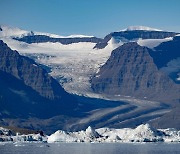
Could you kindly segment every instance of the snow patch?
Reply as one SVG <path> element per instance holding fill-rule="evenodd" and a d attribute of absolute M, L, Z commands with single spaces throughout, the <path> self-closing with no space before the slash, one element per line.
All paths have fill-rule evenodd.
<path fill-rule="evenodd" d="M 140 39 L 136 42 L 141 46 L 144 46 L 152 49 L 156 47 L 162 43 L 165 42 L 172 41 L 173 39 L 173 37 L 168 37 L 170 38 L 158 39 Z"/>
<path fill-rule="evenodd" d="M 162 30 L 149 27 L 143 26 L 130 26 L 127 28 L 120 31 L 133 31 L 137 30 L 148 31 L 162 31 Z"/>
<path fill-rule="evenodd" d="M 178 73 L 178 76 L 177 81 L 180 81 L 180 73 Z"/>
<path fill-rule="evenodd" d="M 180 70 L 180 57 L 179 57 L 175 59 L 174 59 L 167 63 L 167 67 L 165 67 L 161 68 L 162 71 L 167 73 L 168 74 L 172 73 L 173 72 L 179 72 Z"/>

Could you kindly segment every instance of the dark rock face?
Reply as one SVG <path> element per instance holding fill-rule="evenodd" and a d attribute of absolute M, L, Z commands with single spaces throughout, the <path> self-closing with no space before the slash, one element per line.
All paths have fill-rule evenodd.
<path fill-rule="evenodd" d="M 177 37 L 174 37 L 172 41 L 164 42 L 160 44 L 160 45 L 155 48 L 155 51 L 150 52 L 150 54 L 153 58 L 154 61 L 158 68 L 160 68 L 166 66 L 168 62 L 179 57 L 180 57 L 180 36 L 175 36 Z"/>
<path fill-rule="evenodd" d="M 129 42 L 127 41 L 134 40 L 139 38 L 146 39 L 162 39 L 168 37 L 173 37 L 178 33 L 171 32 L 155 31 L 147 31 L 139 30 L 136 30 L 132 31 L 127 31 L 115 32 L 111 33 L 104 38 L 101 42 L 97 43 L 95 47 L 93 48 L 101 49 L 107 46 L 107 42 L 113 37 L 117 42 L 122 41 Z"/>
<path fill-rule="evenodd" d="M 23 81 L 18 79 L 12 75 L 11 74 L 0 71 L 0 114 L 0 119 L 7 118 L 15 118 L 22 119 L 20 118 L 26 119 L 31 117 L 40 118 L 49 118 L 53 116 L 62 115 L 60 114 L 67 115 L 72 115 L 74 114 L 73 109 L 77 106 L 76 101 L 71 95 L 67 98 L 63 97 L 63 99 L 57 100 L 51 100 L 46 98 L 39 95 L 39 93 L 34 90 L 30 87 L 26 85 L 25 85 Z M 6 125 L 11 125 L 11 123 L 10 123 Z"/>
<path fill-rule="evenodd" d="M 163 70 L 175 83 L 180 84 L 180 82 L 178 79 L 177 81 L 178 75 L 179 73 L 180 75 L 180 70 L 178 62 L 178 60 L 180 57 L 180 36 L 175 36 L 172 41 L 164 42 L 162 43 L 158 46 L 152 51 L 151 50 L 150 54 L 153 58 L 154 62 L 158 68 Z M 177 62 L 174 62 L 175 61 Z"/>
<path fill-rule="evenodd" d="M 117 95 L 117 94 L 129 96 L 133 96 L 137 98 L 142 98 L 146 97 L 150 100 L 158 100 L 162 101 L 179 100 L 180 98 L 179 94 L 180 90 L 180 86 L 175 84 L 169 77 L 162 72 L 158 70 L 158 69 L 154 63 L 153 58 L 148 53 L 152 51 L 146 47 L 142 47 L 135 43 L 126 43 L 113 51 L 110 57 L 106 63 L 101 67 L 99 72 L 92 79 L 92 88 L 95 92 L 99 93 L 103 93 L 109 95 Z"/>
<path fill-rule="evenodd" d="M 100 42 L 102 39 L 94 37 L 77 38 L 53 38 L 48 36 L 42 35 L 32 35 L 28 36 L 25 36 L 21 38 L 13 38 L 16 40 L 24 42 L 31 44 L 32 43 L 36 43 L 51 42 L 55 43 L 56 42 L 60 42 L 60 43 L 65 45 L 73 43 L 85 42 L 89 42 L 96 43 Z"/>
<path fill-rule="evenodd" d="M 146 31 L 140 30 L 137 30 L 133 31 L 128 31 L 116 32 L 112 33 L 112 36 L 115 37 L 122 37 L 129 40 L 132 40 L 136 38 L 149 39 L 162 39 L 168 37 L 172 37 L 176 35 L 178 33 L 171 32 L 155 31 Z"/>
<path fill-rule="evenodd" d="M 2 28 L 0 26 L 0 31 L 2 31 Z"/>
<path fill-rule="evenodd" d="M 50 76 L 48 74 L 45 70 L 39 67 L 38 66 L 35 62 L 30 59 L 26 57 L 20 56 L 17 51 L 13 51 L 2 41 L 0 41 L 0 70 L 4 72 L 8 73 L 12 75 L 18 79 L 22 80 L 25 84 L 26 85 L 30 87 L 37 92 L 42 96 L 52 100 L 55 99 L 59 99 L 64 95 L 68 95 L 64 90 L 58 83 L 57 81 Z"/>

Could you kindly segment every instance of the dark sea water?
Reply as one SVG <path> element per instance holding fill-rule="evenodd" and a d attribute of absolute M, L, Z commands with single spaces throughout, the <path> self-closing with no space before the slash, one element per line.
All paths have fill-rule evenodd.
<path fill-rule="evenodd" d="M 180 154 L 180 143 L 173 143 L 169 144 L 165 143 L 140 143 L 136 144 L 132 143 L 129 144 L 125 143 L 88 143 L 90 144 L 84 143 L 57 143 L 53 144 L 41 143 L 7 143 L 5 144 L 1 143 L 0 146 L 0 154 L 5 154 L 9 153 L 14 154 L 62 154 Z"/>

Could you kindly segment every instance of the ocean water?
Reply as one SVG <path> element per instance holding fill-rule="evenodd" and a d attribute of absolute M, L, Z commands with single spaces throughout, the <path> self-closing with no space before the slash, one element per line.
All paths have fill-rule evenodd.
<path fill-rule="evenodd" d="M 0 154 L 180 154 L 180 143 L 169 143 L 171 144 L 163 143 L 112 143 L 62 143 L 55 143 L 51 144 L 45 143 L 0 143 Z"/>

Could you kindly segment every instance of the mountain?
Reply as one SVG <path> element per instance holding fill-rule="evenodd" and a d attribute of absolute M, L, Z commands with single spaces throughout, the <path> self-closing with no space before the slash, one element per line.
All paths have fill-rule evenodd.
<path fill-rule="evenodd" d="M 0 90 L 1 100 L 0 98 L 1 104 L 1 116 L 14 117 L 18 116 L 27 117 L 33 116 L 38 117 L 45 117 L 54 116 L 61 113 L 65 114 L 70 111 L 64 111 L 60 108 L 67 108 L 67 105 L 69 109 L 72 109 L 76 103 L 76 101 L 73 96 L 70 95 L 66 92 L 64 90 L 55 79 L 54 79 L 43 69 L 36 63 L 32 60 L 26 57 L 22 56 L 16 51 L 11 50 L 1 39 L 0 41 L 0 80 L 1 86 Z"/>
<path fill-rule="evenodd" d="M 63 37 L 63 36 L 56 35 L 52 34 L 35 32 L 27 31 L 16 28 L 1 26 L 2 30 L 3 30 L 0 34 L 0 38 L 11 48 L 18 51 L 20 54 L 35 60 L 37 63 L 49 68 L 49 74 L 59 81 L 59 82 L 67 92 L 84 95 L 90 94 L 92 91 L 90 87 L 89 78 L 91 76 L 96 72 L 101 64 L 106 62 L 111 52 L 114 47 L 110 45 L 108 49 L 102 50 L 97 52 L 93 48 L 97 43 L 92 36 L 84 36 L 80 35 Z M 26 38 L 26 42 L 24 42 L 24 38 Z M 23 41 L 19 41 L 20 38 Z M 33 43 L 34 40 L 37 43 Z"/>
<path fill-rule="evenodd" d="M 153 51 L 146 47 L 142 47 L 135 42 L 131 42 L 123 45 L 115 49 L 112 53 L 110 57 L 104 65 L 100 69 L 96 76 L 92 78 L 92 88 L 95 92 L 99 93 L 103 93 L 109 95 L 121 95 L 144 99 L 145 98 L 150 100 L 163 101 L 167 102 L 175 100 L 179 102 L 180 98 L 179 95 L 180 89 L 180 85 L 175 84 L 167 75 L 160 71 L 158 69 L 149 53 L 152 53 Z"/>
<path fill-rule="evenodd" d="M 144 39 L 161 39 L 171 37 L 173 37 L 179 33 L 172 32 L 168 32 L 160 30 L 154 29 L 148 27 L 144 27 L 140 26 L 141 27 L 130 27 L 124 30 L 119 31 L 117 32 L 113 32 L 104 37 L 104 38 L 101 42 L 97 43 L 95 47 L 93 48 L 100 49 L 105 48 L 108 44 L 108 40 L 109 42 L 112 38 L 116 43 L 122 42 L 126 43 L 132 41 L 137 41 L 139 38 Z"/>
<path fill-rule="evenodd" d="M 180 69 L 178 63 L 180 55 L 179 50 L 179 36 L 175 36 L 172 40 L 162 43 L 158 46 L 152 49 L 142 46 L 135 42 L 126 43 L 112 51 L 110 58 L 107 61 L 91 79 L 91 86 L 94 92 L 109 98 L 109 99 L 120 98 L 127 98 L 133 101 L 133 99 L 138 98 L 142 100 L 150 100 L 162 102 L 168 104 L 171 110 L 158 117 L 152 117 L 157 115 L 154 113 L 149 115 L 152 119 L 148 119 L 150 124 L 157 128 L 165 128 L 170 127 L 179 128 L 179 116 L 180 110 L 179 106 L 180 100 L 180 85 L 177 79 Z M 123 115 L 119 116 L 116 120 L 120 123 L 108 123 L 112 127 L 126 127 L 126 125 L 130 125 L 138 121 L 145 120 L 148 116 L 143 120 L 138 119 L 138 116 L 131 119 L 131 113 L 125 116 L 127 120 L 122 120 Z M 143 111 L 141 114 L 139 111 L 139 116 L 143 118 Z M 145 111 L 146 114 L 149 111 Z"/>
<path fill-rule="evenodd" d="M 48 75 L 46 71 L 38 66 L 34 61 L 26 57 L 22 56 L 19 55 L 18 52 L 14 51 L 11 50 L 4 42 L 0 40 L 0 70 L 9 74 L 10 74 L 18 79 L 23 81 L 25 85 L 29 86 L 30 87 L 37 92 L 42 96 L 47 98 L 50 99 L 58 99 L 68 95 L 64 90 L 63 88 L 59 86 L 58 82 Z"/>

